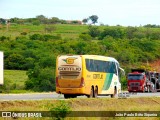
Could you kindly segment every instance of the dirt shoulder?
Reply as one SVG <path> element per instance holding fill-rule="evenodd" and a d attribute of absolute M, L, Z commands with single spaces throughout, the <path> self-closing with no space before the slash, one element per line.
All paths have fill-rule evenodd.
<path fill-rule="evenodd" d="M 152 67 L 151 68 L 155 69 L 157 72 L 160 72 L 160 59 L 155 61 L 151 63 L 148 64 Z"/>

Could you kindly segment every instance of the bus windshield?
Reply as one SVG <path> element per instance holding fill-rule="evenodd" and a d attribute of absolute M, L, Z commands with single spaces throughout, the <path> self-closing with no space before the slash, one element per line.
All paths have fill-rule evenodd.
<path fill-rule="evenodd" d="M 128 80 L 142 80 L 143 79 L 143 75 L 137 74 L 133 74 L 135 75 L 128 75 Z"/>

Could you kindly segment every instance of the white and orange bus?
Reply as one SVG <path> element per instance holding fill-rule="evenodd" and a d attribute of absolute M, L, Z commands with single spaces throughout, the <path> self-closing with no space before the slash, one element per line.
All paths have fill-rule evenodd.
<path fill-rule="evenodd" d="M 115 97 L 115 95 L 121 92 L 120 73 L 121 69 L 122 71 L 124 69 L 120 68 L 119 64 L 117 60 L 111 57 L 108 57 L 96 55 L 61 55 L 57 57 L 56 66 L 56 92 L 59 94 L 64 94 L 65 99 L 66 98 L 72 98 L 76 97 L 80 95 L 85 95 L 88 97 L 96 97 L 99 95 L 111 95 L 111 97 Z"/>

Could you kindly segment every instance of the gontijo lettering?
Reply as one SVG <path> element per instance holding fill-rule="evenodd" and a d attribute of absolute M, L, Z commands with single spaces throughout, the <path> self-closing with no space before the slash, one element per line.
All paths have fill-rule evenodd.
<path fill-rule="evenodd" d="M 93 74 L 93 79 L 103 79 L 103 74 Z"/>
<path fill-rule="evenodd" d="M 62 66 L 57 69 L 60 71 L 81 71 L 81 68 L 77 66 Z"/>

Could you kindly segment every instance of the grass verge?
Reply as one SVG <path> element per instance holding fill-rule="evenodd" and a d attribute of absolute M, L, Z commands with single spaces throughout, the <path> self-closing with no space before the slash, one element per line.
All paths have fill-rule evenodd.
<path fill-rule="evenodd" d="M 60 108 L 59 105 L 60 101 L 62 101 L 68 104 L 69 109 L 71 109 L 71 111 L 160 111 L 160 98 L 156 97 L 151 98 L 143 97 L 142 98 L 138 98 L 118 99 L 102 98 L 94 99 L 78 98 L 78 99 L 58 100 L 49 100 L 29 101 L 1 101 L 0 104 L 0 111 L 47 111 L 55 109 Z M 159 120 L 159 118 L 157 117 L 100 117 L 102 116 L 96 117 L 83 117 L 83 115 L 82 113 L 82 117 L 68 117 L 64 119 L 69 120 L 81 120 L 79 119 L 86 120 L 91 120 L 89 119 L 98 120 L 106 120 L 111 119 L 128 120 L 132 119 L 133 120 L 135 119 L 140 120 L 151 119 L 155 120 Z M 63 102 L 63 105 L 61 109 L 66 108 L 65 104 Z M 54 118 L 48 118 L 48 117 L 44 119 L 56 119 Z M 21 120 L 21 118 L 17 118 L 19 119 Z M 34 118 L 32 119 L 36 119 L 38 118 Z"/>

